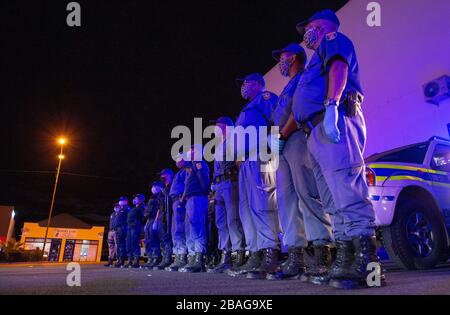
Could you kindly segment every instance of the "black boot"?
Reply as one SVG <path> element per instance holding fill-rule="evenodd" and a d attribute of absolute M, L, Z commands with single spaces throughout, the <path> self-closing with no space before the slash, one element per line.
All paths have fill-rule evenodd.
<path fill-rule="evenodd" d="M 221 256 L 221 258 L 219 264 L 215 267 L 211 269 L 208 269 L 208 272 L 213 273 L 222 273 L 226 270 L 231 268 L 231 252 L 229 251 L 223 250 Z"/>
<path fill-rule="evenodd" d="M 259 268 L 255 268 L 254 270 L 249 270 L 247 273 L 247 279 L 265 279 L 267 278 L 272 280 L 276 280 L 276 272 L 278 268 L 279 260 L 279 249 L 268 248 L 263 250 L 263 260 Z"/>
<path fill-rule="evenodd" d="M 108 259 L 107 265 L 106 263 L 104 266 L 105 267 L 113 267 L 113 259 Z"/>
<path fill-rule="evenodd" d="M 353 263 L 341 273 L 339 278 L 333 276 L 329 283 L 330 286 L 341 289 L 353 289 L 373 287 L 381 287 L 386 285 L 385 278 L 376 251 L 377 248 L 375 236 L 362 236 L 352 240 L 355 252 Z M 373 264 L 373 266 L 368 266 L 369 264 Z"/>
<path fill-rule="evenodd" d="M 175 272 L 187 264 L 187 255 L 185 254 L 177 254 L 173 263 L 169 266 L 165 268 L 166 271 L 170 271 Z"/>
<path fill-rule="evenodd" d="M 236 251 L 236 256 L 234 261 L 233 262 L 232 268 L 234 268 L 235 269 L 240 267 L 245 264 L 245 251 L 243 250 L 240 250 Z"/>
<path fill-rule="evenodd" d="M 194 260 L 193 258 L 193 263 L 189 266 L 184 267 L 182 272 L 192 273 L 203 272 L 204 270 L 204 262 L 203 253 L 195 253 Z"/>
<path fill-rule="evenodd" d="M 133 264 L 133 259 L 132 257 L 128 257 L 127 265 L 126 263 L 123 267 L 126 268 L 131 268 Z"/>
<path fill-rule="evenodd" d="M 332 279 L 338 279 L 347 278 L 351 272 L 350 269 L 354 261 L 355 257 L 355 251 L 354 246 L 352 241 L 348 241 L 336 240 L 335 244 L 336 246 L 336 257 L 328 272 L 326 281 L 330 281 Z"/>
<path fill-rule="evenodd" d="M 133 261 L 132 265 L 129 267 L 132 268 L 136 269 L 140 268 L 139 257 L 136 257 Z"/>
<path fill-rule="evenodd" d="M 171 251 L 165 251 L 161 262 L 153 267 L 153 270 L 164 270 L 164 269 L 172 264 L 172 255 Z"/>
<path fill-rule="evenodd" d="M 257 251 L 255 252 L 250 252 L 249 258 L 245 264 L 240 266 L 240 267 L 228 269 L 227 274 L 234 277 L 246 275 L 248 271 L 255 270 L 260 267 L 261 264 L 263 259 L 263 252 L 261 251 Z"/>
<path fill-rule="evenodd" d="M 114 265 L 115 268 L 122 268 L 124 265 L 124 259 L 119 258 L 115 264 Z"/>
<path fill-rule="evenodd" d="M 186 268 L 192 267 L 194 265 L 195 259 L 195 255 L 188 255 L 188 259 L 187 264 L 186 264 L 182 267 L 178 269 L 178 272 L 186 272 Z"/>
<path fill-rule="evenodd" d="M 288 260 L 284 262 L 281 266 L 281 270 L 279 276 L 280 278 L 285 279 L 299 279 L 305 271 L 305 266 L 303 256 L 303 248 L 299 247 L 290 247 L 288 250 Z"/>
<path fill-rule="evenodd" d="M 329 245 L 321 245 L 317 246 L 314 246 L 314 261 L 312 266 L 307 266 L 305 273 L 299 279 L 303 282 L 309 282 L 315 284 L 322 285 L 328 283 L 328 271 L 331 264 L 331 253 Z"/>
<path fill-rule="evenodd" d="M 149 256 L 147 259 L 147 261 L 142 267 L 146 269 L 152 269 L 155 265 L 159 264 L 160 260 L 161 259 L 157 256 Z"/>

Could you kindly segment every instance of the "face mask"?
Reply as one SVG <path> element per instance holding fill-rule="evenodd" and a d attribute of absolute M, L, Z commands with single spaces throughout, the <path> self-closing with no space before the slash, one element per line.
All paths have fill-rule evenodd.
<path fill-rule="evenodd" d="M 306 32 L 303 38 L 304 41 L 307 48 L 310 49 L 314 49 L 319 39 L 319 28 L 317 27 L 312 27 Z"/>
<path fill-rule="evenodd" d="M 257 93 L 256 89 L 255 84 L 251 84 L 245 83 L 241 85 L 241 96 L 246 100 L 250 100 L 251 97 Z"/>
<path fill-rule="evenodd" d="M 279 65 L 279 70 L 282 76 L 287 77 L 289 76 L 289 72 L 290 66 L 291 65 L 290 60 L 286 59 L 284 60 L 279 62 L 278 67 Z"/>
<path fill-rule="evenodd" d="M 154 195 L 159 193 L 161 192 L 161 188 L 159 187 L 153 186 L 151 189 L 152 194 L 154 194 Z"/>
<path fill-rule="evenodd" d="M 124 206 L 128 203 L 125 201 L 119 201 L 119 205 L 122 206 Z"/>

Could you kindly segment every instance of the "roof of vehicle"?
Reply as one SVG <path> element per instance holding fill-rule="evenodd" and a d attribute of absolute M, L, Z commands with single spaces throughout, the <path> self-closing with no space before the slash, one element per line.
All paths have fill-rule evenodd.
<path fill-rule="evenodd" d="M 365 162 L 367 163 L 371 163 L 376 162 L 381 158 L 384 156 L 395 153 L 396 152 L 422 145 L 431 143 L 433 141 L 443 142 L 447 142 L 450 146 L 450 140 L 442 137 L 436 136 L 432 136 L 431 138 L 426 141 L 407 145 L 400 147 L 395 148 L 385 151 L 373 154 L 366 158 L 365 157 Z M 383 161 L 383 163 L 389 163 L 389 161 Z M 394 161 L 391 162 L 394 163 Z"/>

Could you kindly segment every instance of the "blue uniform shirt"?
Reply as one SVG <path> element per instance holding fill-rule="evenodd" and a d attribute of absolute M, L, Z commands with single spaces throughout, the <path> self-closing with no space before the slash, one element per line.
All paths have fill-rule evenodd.
<path fill-rule="evenodd" d="M 121 228 L 125 228 L 127 225 L 127 219 L 128 213 L 130 208 L 127 206 L 123 206 L 118 212 L 114 212 L 111 216 L 110 227 L 110 229 L 115 230 Z"/>
<path fill-rule="evenodd" d="M 236 121 L 236 126 L 241 126 L 244 128 L 251 126 L 259 127 L 264 126 L 269 126 L 271 117 L 276 104 L 278 99 L 277 95 L 271 92 L 266 91 L 259 94 L 244 107 L 240 113 Z M 245 154 L 248 158 L 249 150 L 248 144 L 246 141 Z M 256 153 L 260 152 L 258 148 Z"/>
<path fill-rule="evenodd" d="M 216 151 L 217 156 L 216 154 L 217 159 L 220 158 L 220 160 L 215 160 L 214 163 L 214 179 L 218 176 L 224 175 L 227 171 L 231 170 L 236 167 L 235 160 L 235 156 L 234 156 L 232 161 L 227 161 L 226 151 L 227 149 L 227 142 L 226 140 L 221 144 L 219 144 L 218 149 L 218 151 Z"/>
<path fill-rule="evenodd" d="M 128 227 L 132 228 L 137 227 L 141 227 L 144 217 L 144 204 L 141 204 L 141 205 L 131 208 L 127 216 L 127 221 Z"/>
<path fill-rule="evenodd" d="M 326 35 L 318 48 L 313 55 L 308 65 L 300 79 L 296 90 L 294 94 L 293 105 L 293 111 L 296 122 L 304 122 L 314 114 L 324 109 L 324 101 L 326 100 L 328 91 L 328 75 L 330 68 L 330 60 L 339 57 L 347 63 L 349 68 L 347 82 L 343 96 L 347 90 L 355 90 L 362 94 L 362 90 L 359 78 L 359 67 L 353 43 L 344 35 L 338 32 L 334 32 Z"/>
<path fill-rule="evenodd" d="M 282 127 L 286 124 L 292 112 L 293 95 L 297 87 L 298 82 L 303 72 L 299 72 L 293 77 L 290 80 L 281 93 L 279 97 L 271 118 L 272 122 L 277 126 Z"/>
<path fill-rule="evenodd" d="M 180 196 L 183 194 L 185 186 L 186 175 L 186 171 L 184 169 L 180 169 L 176 174 L 173 179 L 169 194 L 171 198 L 172 197 Z"/>
<path fill-rule="evenodd" d="M 198 162 L 193 162 L 190 166 L 186 171 L 185 193 L 184 193 L 186 197 L 197 195 L 208 195 L 210 186 L 210 174 L 208 164 L 204 161 Z"/>

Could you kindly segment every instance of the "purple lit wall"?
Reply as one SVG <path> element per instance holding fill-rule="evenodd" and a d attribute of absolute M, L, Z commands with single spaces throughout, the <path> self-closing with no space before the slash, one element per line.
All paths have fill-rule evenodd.
<path fill-rule="evenodd" d="M 446 0 L 379 0 L 381 7 L 381 27 L 369 27 L 366 22 L 368 12 L 365 8 L 370 1 L 362 0 L 350 0 L 338 13 L 341 23 L 340 31 L 352 39 L 355 45 L 359 62 L 365 96 L 364 111 L 367 125 L 368 139 L 365 156 L 395 147 L 425 140 L 434 135 L 448 138 L 447 124 L 450 123 L 450 99 L 437 106 L 425 102 L 422 89 L 422 85 L 443 75 L 450 75 L 450 1 Z M 266 76 L 268 90 L 279 93 L 286 81 L 279 74 L 275 66 Z"/>

